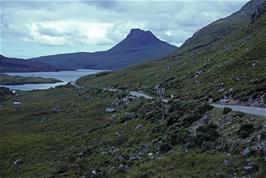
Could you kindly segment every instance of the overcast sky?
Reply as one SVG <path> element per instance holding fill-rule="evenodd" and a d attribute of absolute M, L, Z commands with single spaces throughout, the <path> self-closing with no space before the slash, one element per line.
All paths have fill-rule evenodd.
<path fill-rule="evenodd" d="M 129 1 L 123 0 L 100 0 L 60 1 L 48 0 L 44 1 L 20 0 L 15 1 L 11 0 L 1 0 L 1 20 L 0 24 L 1 34 L 1 54 L 10 57 L 30 58 L 45 55 L 63 53 L 86 51 L 90 52 L 108 49 L 126 37 L 131 28 L 139 28 L 152 31 L 159 38 L 177 46 L 179 46 L 189 37 L 195 32 L 204 26 L 214 21 L 227 16 L 240 9 L 248 0 L 212 0 L 208 1 L 200 0 L 188 0 L 184 1 L 174 0 L 133 0 Z"/>

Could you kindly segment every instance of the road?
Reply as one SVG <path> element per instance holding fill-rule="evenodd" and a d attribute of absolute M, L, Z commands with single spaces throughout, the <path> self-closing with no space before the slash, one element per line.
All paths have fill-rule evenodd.
<path fill-rule="evenodd" d="M 146 99 L 153 99 L 153 98 L 144 93 L 140 92 L 132 91 L 130 91 L 129 95 L 137 97 L 144 97 Z"/>
<path fill-rule="evenodd" d="M 241 106 L 235 105 L 226 105 L 214 104 L 210 104 L 213 106 L 218 108 L 222 108 L 226 107 L 230 108 L 234 111 L 239 111 L 244 113 L 257 115 L 260 116 L 266 116 L 266 108 L 256 107 Z"/>
<path fill-rule="evenodd" d="M 128 91 L 130 96 L 139 97 L 143 97 L 145 99 L 149 99 L 147 100 L 154 99 L 152 97 L 142 92 L 136 91 Z M 122 91 L 122 90 L 111 88 L 104 88 L 104 90 L 112 92 L 117 92 Z"/>
<path fill-rule="evenodd" d="M 222 108 L 226 107 L 230 108 L 234 111 L 239 111 L 244 113 L 256 115 L 261 116 L 266 116 L 266 108 L 256 107 L 241 106 L 237 105 L 228 105 L 214 104 L 210 104 L 213 106 L 218 108 Z M 153 99 L 152 97 L 142 92 L 133 91 L 129 91 L 129 95 L 137 97 L 142 97 L 146 99 Z M 110 89 L 108 88 L 104 90 L 107 90 L 112 92 L 116 92 L 120 90 L 114 89 Z"/>

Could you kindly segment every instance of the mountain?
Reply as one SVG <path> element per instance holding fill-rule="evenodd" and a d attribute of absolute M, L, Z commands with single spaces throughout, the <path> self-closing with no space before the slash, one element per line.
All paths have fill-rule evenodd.
<path fill-rule="evenodd" d="M 71 69 L 79 69 L 83 68 L 96 69 L 107 69 L 111 70 L 129 66 L 132 65 L 141 63 L 147 60 L 152 60 L 160 58 L 173 52 L 176 48 L 176 47 L 158 39 L 152 32 L 148 31 L 144 31 L 140 29 L 132 29 L 126 38 L 112 48 L 106 51 L 96 52 L 92 53 L 84 52 L 64 54 L 45 56 L 32 59 L 29 61 L 36 61 L 44 63 L 58 68 Z"/>
<path fill-rule="evenodd" d="M 27 72 L 46 71 L 57 71 L 58 69 L 54 67 L 48 65 L 37 61 L 33 61 L 21 59 L 15 58 L 9 58 L 2 55 L 0 55 L 0 72 Z"/>

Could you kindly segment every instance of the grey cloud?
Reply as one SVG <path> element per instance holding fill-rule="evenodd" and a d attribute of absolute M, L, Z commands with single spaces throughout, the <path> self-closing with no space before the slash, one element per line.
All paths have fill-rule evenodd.
<path fill-rule="evenodd" d="M 89 5 L 91 5 L 106 9 L 116 9 L 118 6 L 118 4 L 116 0 L 85 0 L 83 1 Z"/>
<path fill-rule="evenodd" d="M 37 24 L 37 29 L 40 34 L 42 34 L 50 36 L 63 36 L 63 34 L 59 32 L 55 29 L 51 28 L 47 28 L 40 24 Z"/>
<path fill-rule="evenodd" d="M 214 1 L 202 1 L 198 0 L 190 1 L 148 1 L 140 0 L 132 1 L 110 0 L 84 0 L 76 1 L 70 0 L 54 1 L 50 0 L 42 1 L 24 1 L 1 1 L 1 34 L 5 40 L 16 39 L 23 39 L 25 38 L 33 40 L 30 33 L 34 24 L 36 24 L 38 34 L 45 36 L 50 39 L 54 39 L 58 38 L 72 43 L 66 43 L 66 45 L 72 44 L 73 46 L 82 44 L 86 45 L 85 39 L 87 38 L 86 25 L 82 32 L 79 25 L 68 30 L 59 31 L 56 27 L 57 22 L 64 23 L 71 21 L 82 23 L 98 23 L 102 24 L 107 23 L 111 24 L 111 28 L 103 27 L 106 31 L 105 38 L 95 44 L 95 48 L 102 46 L 111 46 L 123 39 L 127 34 L 131 28 L 142 28 L 146 30 L 150 30 L 160 38 L 169 42 L 176 44 L 182 43 L 196 31 L 215 20 L 226 16 L 241 8 L 247 0 L 239 1 L 218 0 Z M 49 22 L 55 22 L 55 27 L 44 25 Z M 36 40 L 31 42 L 37 45 L 44 45 Z"/>

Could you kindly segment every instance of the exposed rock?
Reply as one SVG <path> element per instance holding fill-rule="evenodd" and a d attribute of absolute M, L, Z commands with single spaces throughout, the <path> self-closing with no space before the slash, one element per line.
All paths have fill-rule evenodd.
<path fill-rule="evenodd" d="M 204 71 L 200 70 L 195 73 L 198 75 L 199 75 Z"/>
<path fill-rule="evenodd" d="M 219 90 L 218 91 L 218 92 L 222 92 L 226 89 L 222 88 Z"/>
<path fill-rule="evenodd" d="M 208 116 L 209 115 L 207 115 L 203 116 L 200 120 L 202 121 L 202 124 L 208 124 L 209 120 L 210 120 Z"/>
<path fill-rule="evenodd" d="M 78 158 L 82 158 L 84 155 L 84 153 L 82 152 L 78 153 L 77 156 Z"/>
<path fill-rule="evenodd" d="M 244 166 L 244 170 L 249 171 L 253 169 L 253 167 L 251 166 Z"/>
<path fill-rule="evenodd" d="M 256 143 L 256 145 L 252 146 L 252 150 L 258 153 L 264 153 L 265 152 L 266 154 L 266 140 L 264 140 L 264 141 L 260 143 Z"/>
<path fill-rule="evenodd" d="M 121 161 L 126 161 L 130 159 L 131 158 L 127 155 L 121 155 L 117 158 Z"/>
<path fill-rule="evenodd" d="M 249 147 L 245 148 L 242 152 L 242 156 L 247 156 L 251 151 Z"/>
<path fill-rule="evenodd" d="M 148 155 L 152 160 L 154 158 L 154 154 L 153 153 L 149 153 Z"/>
<path fill-rule="evenodd" d="M 218 126 L 221 128 L 225 128 L 224 127 L 231 124 L 233 119 L 232 116 L 228 115 L 230 116 L 227 115 L 225 116 L 219 120 Z"/>
<path fill-rule="evenodd" d="M 118 172 L 124 173 L 128 171 L 128 166 L 124 164 L 119 164 L 118 168 Z"/>
<path fill-rule="evenodd" d="M 167 143 L 163 143 L 165 144 L 160 145 L 159 152 L 162 154 L 166 153 L 172 149 L 170 145 Z"/>
<path fill-rule="evenodd" d="M 104 177 L 104 172 L 99 169 L 96 169 L 91 171 L 91 176 L 89 177 L 94 178 L 100 178 Z"/>
<path fill-rule="evenodd" d="M 154 90 L 157 90 L 159 87 L 160 89 L 160 86 L 162 85 L 158 84 L 154 87 Z"/>
<path fill-rule="evenodd" d="M 109 113 L 116 112 L 116 109 L 114 108 L 106 108 L 106 110 L 105 111 Z"/>
<path fill-rule="evenodd" d="M 50 112 L 55 112 L 56 113 L 57 112 L 61 112 L 61 109 L 57 106 L 56 106 L 50 110 L 52 111 Z"/>
<path fill-rule="evenodd" d="M 229 166 L 231 162 L 228 160 L 224 160 L 223 164 L 226 166 Z"/>
<path fill-rule="evenodd" d="M 139 129 L 143 128 L 143 125 L 142 124 L 138 124 L 135 128 L 135 129 Z"/>
<path fill-rule="evenodd" d="M 24 163 L 23 162 L 21 159 L 17 159 L 19 160 L 14 161 L 14 165 L 18 166 Z"/>
<path fill-rule="evenodd" d="M 240 82 L 240 77 L 236 77 L 234 80 L 238 82 L 239 80 Z"/>
<path fill-rule="evenodd" d="M 245 167 L 244 165 L 243 169 L 249 172 L 255 172 L 259 170 L 259 166 L 251 162 L 251 160 L 246 160 Z"/>
<path fill-rule="evenodd" d="M 21 102 L 16 101 L 12 103 L 15 105 L 21 105 Z"/>
<path fill-rule="evenodd" d="M 134 156 L 130 156 L 129 160 L 132 161 L 141 160 L 141 157 L 137 155 L 132 155 Z"/>

